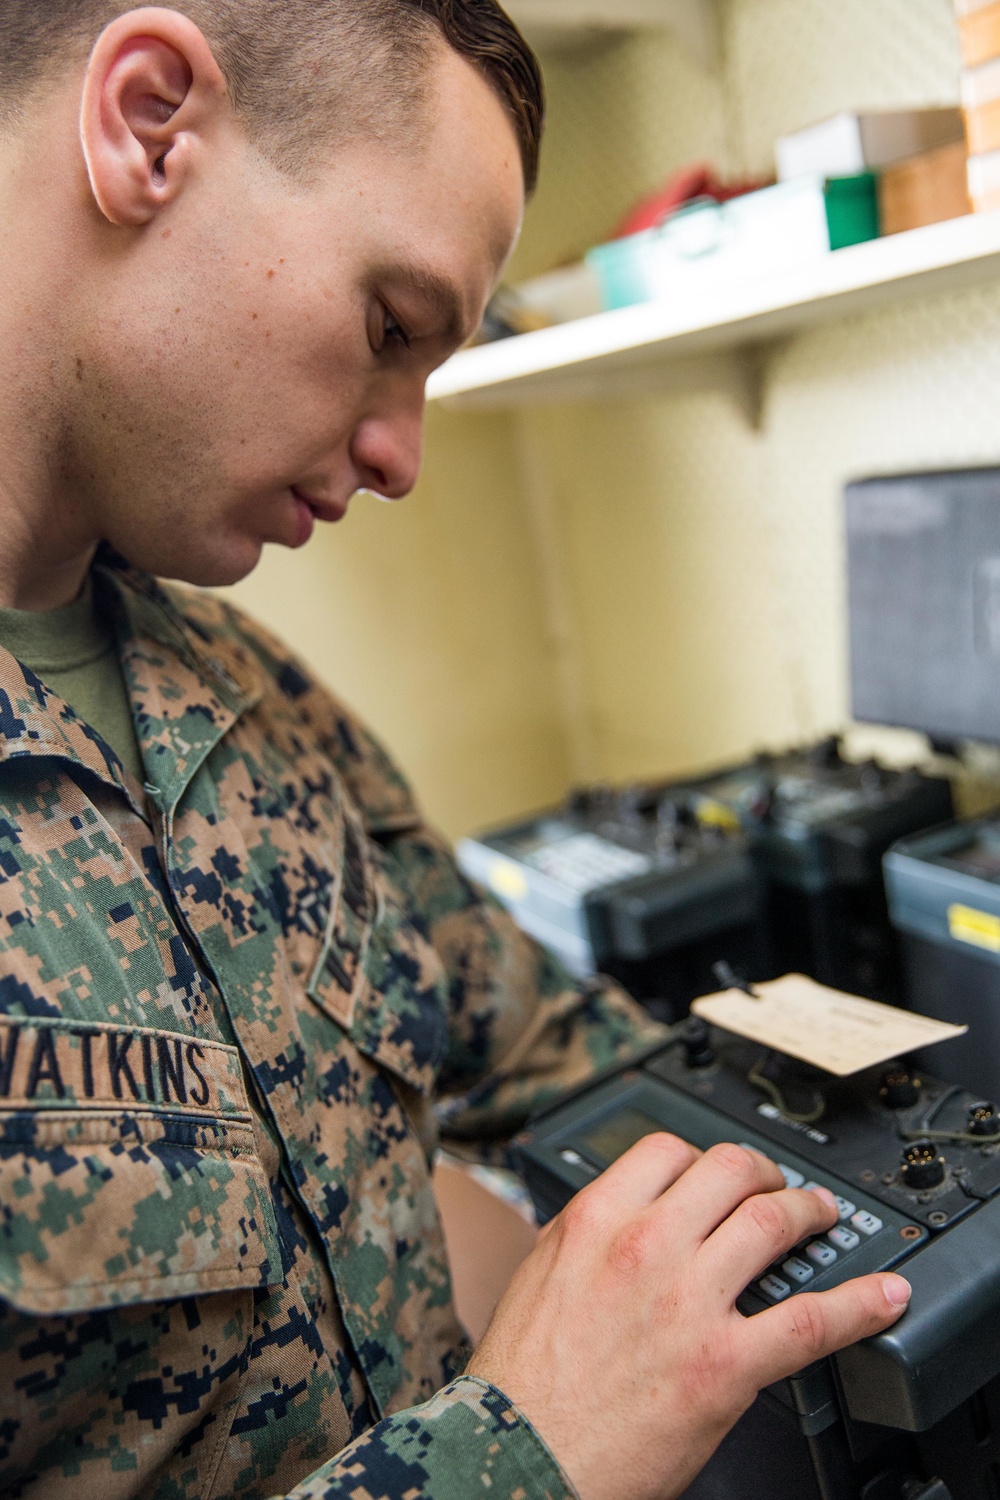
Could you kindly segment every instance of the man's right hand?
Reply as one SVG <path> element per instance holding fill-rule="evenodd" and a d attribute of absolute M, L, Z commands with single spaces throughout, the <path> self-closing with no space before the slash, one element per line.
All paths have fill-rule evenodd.
<path fill-rule="evenodd" d="M 738 1313 L 734 1301 L 747 1284 L 803 1239 L 831 1228 L 838 1214 L 830 1193 L 787 1189 L 776 1166 L 761 1155 L 735 1145 L 718 1145 L 703 1154 L 671 1135 L 646 1136 L 579 1194 L 549 1226 L 513 1279 L 467 1372 L 498 1385 L 533 1423 L 584 1500 L 672 1500 L 681 1494 L 761 1388 L 899 1319 L 909 1298 L 908 1282 L 892 1273 L 867 1276 L 818 1294 L 800 1294 L 749 1319 Z"/>

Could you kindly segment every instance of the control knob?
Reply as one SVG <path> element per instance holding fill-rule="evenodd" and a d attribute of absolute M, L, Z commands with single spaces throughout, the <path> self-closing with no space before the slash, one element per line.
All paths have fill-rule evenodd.
<path fill-rule="evenodd" d="M 884 1104 L 891 1110 L 910 1108 L 919 1102 L 920 1079 L 914 1079 L 908 1071 L 902 1068 L 894 1068 L 886 1071 L 882 1078 L 879 1093 Z"/>
<path fill-rule="evenodd" d="M 658 797 L 655 791 L 647 786 L 639 784 L 627 787 L 619 794 L 618 801 L 619 814 L 624 822 L 629 823 L 640 822 L 649 818 L 657 809 Z"/>
<path fill-rule="evenodd" d="M 567 795 L 564 803 L 565 811 L 572 816 L 586 816 L 608 803 L 613 794 L 608 786 L 600 784 L 572 788 Z"/>
<path fill-rule="evenodd" d="M 777 790 L 773 777 L 761 776 L 753 786 L 748 805 L 747 810 L 752 821 L 759 824 L 769 823 L 774 816 L 777 799 Z"/>
<path fill-rule="evenodd" d="M 818 771 L 838 769 L 843 763 L 841 750 L 841 738 L 837 735 L 831 735 L 814 745 L 808 752 L 808 758 L 811 766 Z"/>
<path fill-rule="evenodd" d="M 1000 1119 L 992 1102 L 983 1100 L 969 1107 L 968 1114 L 968 1132 L 973 1135 L 986 1137 L 1000 1135 Z"/>
<path fill-rule="evenodd" d="M 687 1067 L 697 1069 L 710 1066 L 716 1059 L 710 1043 L 709 1031 L 706 1023 L 696 1016 L 690 1016 L 684 1023 L 681 1030 L 681 1039 L 684 1050 Z"/>
<path fill-rule="evenodd" d="M 907 1146 L 902 1153 L 901 1175 L 906 1186 L 914 1189 L 923 1190 L 936 1188 L 945 1180 L 946 1164 L 933 1142 L 923 1138 Z"/>

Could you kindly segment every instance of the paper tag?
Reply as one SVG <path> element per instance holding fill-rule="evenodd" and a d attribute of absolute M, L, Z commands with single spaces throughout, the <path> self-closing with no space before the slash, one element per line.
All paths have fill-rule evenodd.
<path fill-rule="evenodd" d="M 754 986 L 756 999 L 735 988 L 694 1000 L 691 1010 L 705 1021 L 834 1074 L 846 1076 L 914 1050 L 965 1034 L 968 1028 L 944 1023 L 919 1014 L 865 999 L 820 985 L 803 975 L 793 974 Z"/>

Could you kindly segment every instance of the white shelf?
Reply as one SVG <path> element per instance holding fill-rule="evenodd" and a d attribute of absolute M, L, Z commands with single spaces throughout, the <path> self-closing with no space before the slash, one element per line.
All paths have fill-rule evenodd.
<path fill-rule="evenodd" d="M 453 406 L 507 408 L 554 401 L 603 399 L 686 385 L 717 377 L 762 346 L 817 322 L 883 306 L 905 298 L 985 282 L 1000 275 L 1000 213 L 969 216 L 840 250 L 777 276 L 715 290 L 710 296 L 687 297 L 683 304 L 650 302 L 460 352 L 430 377 L 428 399 Z"/>

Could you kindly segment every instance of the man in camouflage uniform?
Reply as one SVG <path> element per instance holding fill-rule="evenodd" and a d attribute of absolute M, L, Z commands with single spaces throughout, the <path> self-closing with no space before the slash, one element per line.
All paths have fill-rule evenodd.
<path fill-rule="evenodd" d="M 302 1494 L 393 1494 L 422 1489 L 424 1469 L 436 1494 L 470 1493 L 481 1471 L 531 1494 L 565 1490 L 531 1434 L 495 1393 L 465 1380 L 435 1396 L 464 1362 L 428 1170 L 438 1135 L 432 1100 L 444 1092 L 444 1129 L 462 1141 L 503 1140 L 540 1096 L 635 1045 L 635 1017 L 619 995 L 572 987 L 502 913 L 461 878 L 445 845 L 424 827 L 406 785 L 371 737 L 260 630 L 211 597 L 172 595 L 110 558 L 95 569 L 95 584 L 113 613 L 149 784 L 143 790 L 64 702 L 6 652 L 0 658 L 2 729 L 0 1098 L 4 1108 L 2 1290 L 10 1305 L 0 1325 L 4 1457 L 0 1490 L 53 1470 L 74 1476 L 79 1492 L 106 1495 L 282 1494 L 386 1414 L 426 1402 L 418 1426 L 391 1424 L 307 1483 Z"/>
<path fill-rule="evenodd" d="M 735 1147 L 702 1158 L 667 1136 L 641 1142 L 557 1223 L 521 1271 L 468 1371 L 428 1172 L 440 1135 L 490 1159 L 538 1104 L 656 1034 L 613 985 L 575 985 L 459 874 L 447 846 L 425 827 L 407 786 L 370 735 L 265 633 L 216 598 L 155 583 L 152 572 L 205 584 L 242 576 L 267 540 L 301 545 L 316 519 L 338 519 L 358 486 L 402 496 L 415 479 L 425 374 L 473 329 L 513 241 L 536 150 L 541 101 L 529 53 L 490 0 L 191 0 L 191 18 L 99 0 L 6 0 L 0 34 L 0 215 L 10 281 L 0 306 L 0 515 L 0 854 L 0 1494 L 174 1500 L 292 1496 L 350 1500 L 529 1500 L 677 1495 L 760 1385 L 899 1315 L 900 1278 L 873 1278 L 743 1324 L 732 1302 L 755 1268 L 833 1217 L 817 1195 L 784 1191 L 772 1166 Z M 110 670 L 93 702 L 17 641 L 36 615 L 82 609 L 99 638 L 86 671 Z M 308 144 L 333 106 L 339 111 L 332 169 L 296 176 Z"/>

